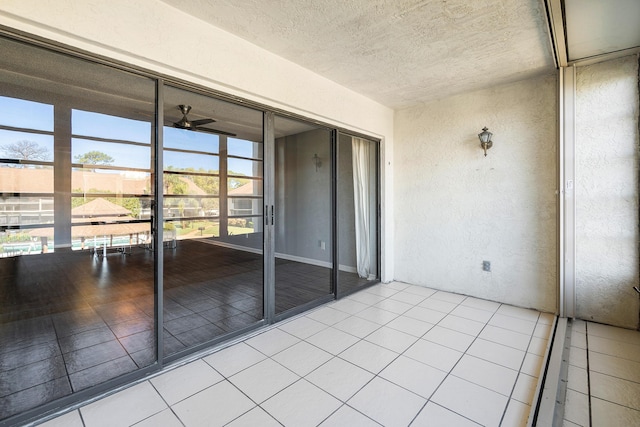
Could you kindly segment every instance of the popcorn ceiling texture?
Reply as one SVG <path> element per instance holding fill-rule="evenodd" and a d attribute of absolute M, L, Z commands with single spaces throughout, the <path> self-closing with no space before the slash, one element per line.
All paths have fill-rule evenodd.
<path fill-rule="evenodd" d="M 402 281 L 555 313 L 557 304 L 557 107 L 555 74 L 537 78 L 456 96 L 419 107 L 396 112 L 394 157 L 396 162 L 394 179 L 395 209 L 395 278 Z M 484 125 L 493 133 L 494 145 L 485 158 L 477 136 Z M 491 272 L 482 272 L 482 260 L 491 260 Z"/>
<path fill-rule="evenodd" d="M 638 224 L 638 59 L 636 55 L 594 65 L 577 68 L 576 140 L 576 279 L 577 317 L 617 326 L 638 329 L 639 295 L 631 288 L 639 285 L 638 254 L 639 233 Z"/>
<path fill-rule="evenodd" d="M 214 25 L 394 109 L 413 107 L 417 104 L 495 85 L 524 79 L 546 73 L 553 69 L 553 59 L 546 30 L 544 5 L 540 0 L 347 0 L 242 0 L 161 0 L 176 7 L 176 14 L 185 12 Z M 172 30 L 172 37 L 182 37 Z"/>

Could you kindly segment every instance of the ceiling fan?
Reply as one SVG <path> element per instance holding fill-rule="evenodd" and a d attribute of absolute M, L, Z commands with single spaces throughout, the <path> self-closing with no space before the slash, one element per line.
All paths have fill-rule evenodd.
<path fill-rule="evenodd" d="M 231 136 L 236 136 L 236 134 L 228 132 L 210 128 L 204 127 L 204 125 L 215 122 L 216 120 L 209 118 L 202 119 L 196 120 L 189 120 L 187 116 L 191 109 L 191 105 L 184 105 L 182 104 L 177 106 L 183 115 L 182 119 L 178 121 L 173 123 L 173 127 L 181 129 L 196 131 L 206 132 L 215 134 Z"/>

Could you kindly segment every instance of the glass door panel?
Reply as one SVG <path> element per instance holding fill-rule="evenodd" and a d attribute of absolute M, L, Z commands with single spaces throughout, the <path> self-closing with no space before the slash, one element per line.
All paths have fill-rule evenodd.
<path fill-rule="evenodd" d="M 332 280 L 333 263 L 332 250 L 332 201 L 331 132 L 327 129 L 303 122 L 276 116 L 274 122 L 275 146 L 274 240 L 275 248 L 275 315 L 301 307 L 328 296 L 333 293 Z"/>
<path fill-rule="evenodd" d="M 261 112 L 166 85 L 164 98 L 163 191 L 164 312 L 164 354 L 169 357 L 182 354 L 189 349 L 250 326 L 263 319 L 263 224 L 262 220 L 263 190 L 263 137 Z"/>
<path fill-rule="evenodd" d="M 378 142 L 354 137 L 344 134 L 339 134 L 338 141 L 337 196 L 338 207 L 337 224 L 339 240 L 338 259 L 339 264 L 337 290 L 338 296 L 346 294 L 374 281 L 379 281 L 378 242 L 378 221 L 377 214 L 378 196 L 377 176 Z"/>
<path fill-rule="evenodd" d="M 156 361 L 154 259 L 136 240 L 150 234 L 151 177 L 153 173 L 151 158 L 155 126 L 155 81 L 126 72 L 6 39 L 0 38 L 0 137 L 0 248 L 0 380 L 0 425 L 8 418 L 75 393 L 84 393 L 95 387 L 151 367 Z"/>

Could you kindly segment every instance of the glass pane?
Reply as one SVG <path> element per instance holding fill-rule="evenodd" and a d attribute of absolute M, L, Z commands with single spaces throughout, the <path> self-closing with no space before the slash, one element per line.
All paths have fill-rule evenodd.
<path fill-rule="evenodd" d="M 0 81 L 8 83 L 0 85 L 0 125 L 16 129 L 0 131 L 0 159 L 21 160 L 20 164 L 10 162 L 0 163 L 0 290 L 0 355 L 3 379 L 14 378 L 2 383 L 0 424 L 12 417 L 80 391 L 86 390 L 153 364 L 156 359 L 156 336 L 154 314 L 154 256 L 145 242 L 149 240 L 151 195 L 151 150 L 134 145 L 69 137 L 73 131 L 84 135 L 151 143 L 153 135 L 155 84 L 153 80 L 0 37 Z M 84 163 L 118 165 L 122 170 L 99 173 L 88 168 L 73 171 L 73 156 L 93 153 L 98 161 Z"/>
<path fill-rule="evenodd" d="M 244 159 L 230 158 L 228 160 L 228 174 L 236 176 L 247 176 L 258 177 L 262 176 L 262 161 L 256 161 Z"/>
<path fill-rule="evenodd" d="M 263 193 L 263 184 L 262 180 L 252 179 L 248 178 L 232 177 L 234 178 L 228 178 L 227 182 L 228 182 L 227 186 L 229 196 L 253 196 L 251 195 L 261 196 Z"/>
<path fill-rule="evenodd" d="M 128 141 L 144 143 L 149 144 L 151 140 L 151 124 L 149 120 L 154 119 L 152 114 L 147 121 L 136 120 L 88 111 L 76 110 L 72 110 L 72 131 L 74 136 L 89 136 Z"/>
<path fill-rule="evenodd" d="M 228 200 L 229 216 L 262 216 L 263 212 L 262 198 L 229 198 Z"/>
<path fill-rule="evenodd" d="M 229 156 L 235 156 L 258 159 L 263 159 L 263 150 L 262 143 L 244 140 L 233 138 L 228 138 L 227 143 L 227 148 Z"/>
<path fill-rule="evenodd" d="M 43 249 L 42 241 L 38 238 L 33 236 L 26 230 L 7 230 L 0 233 L 0 258 L 9 258 L 17 256 L 43 253 Z M 44 251 L 46 253 L 46 248 L 45 246 Z"/>
<path fill-rule="evenodd" d="M 190 194 L 199 195 L 219 195 L 219 177 L 215 175 L 204 174 L 202 171 L 198 171 L 199 175 L 190 175 L 183 172 L 179 173 L 165 171 L 164 176 L 164 193 L 168 195 L 186 195 Z"/>
<path fill-rule="evenodd" d="M 86 165 L 91 168 L 94 164 L 98 170 L 100 165 L 107 166 L 122 167 L 148 170 L 150 167 L 150 158 L 151 149 L 148 147 L 111 142 L 103 142 L 74 138 L 72 140 L 72 157 L 74 163 Z"/>
<path fill-rule="evenodd" d="M 53 136 L 26 132 L 4 130 L 0 128 L 0 158 L 21 160 L 46 161 L 53 161 Z"/>
<path fill-rule="evenodd" d="M 182 197 L 164 197 L 164 219 L 177 218 L 211 217 L 219 215 L 219 198 Z"/>
<path fill-rule="evenodd" d="M 175 240 L 189 238 L 218 237 L 220 236 L 219 227 L 219 220 L 170 220 L 165 222 L 164 229 L 164 238 L 165 242 Z"/>
<path fill-rule="evenodd" d="M 261 232 L 262 228 L 261 224 L 262 218 L 260 217 L 249 217 L 245 218 L 228 218 L 228 231 L 229 235 L 244 235 Z"/>
<path fill-rule="evenodd" d="M 201 171 L 212 173 L 218 173 L 219 169 L 219 157 L 216 155 L 210 155 L 191 153 L 187 153 L 168 150 L 164 149 L 164 158 L 165 170 L 176 171 L 186 171 L 190 172 Z"/>
<path fill-rule="evenodd" d="M 338 221 L 339 249 L 338 294 L 345 294 L 371 282 L 379 280 L 378 262 L 377 215 L 377 154 L 378 146 L 376 142 L 341 134 L 338 141 L 338 208 Z"/>
<path fill-rule="evenodd" d="M 20 196 L 18 197 L 2 197 L 0 200 L 0 226 L 19 226 L 38 224 L 51 224 L 54 220 L 54 202 L 53 197 L 28 197 Z"/>
<path fill-rule="evenodd" d="M 34 166 L 20 165 L 0 163 L 0 193 L 24 194 L 33 193 L 50 193 L 53 197 L 54 187 L 54 170 L 52 166 Z M 0 203 L 4 203 L 5 199 L 0 199 Z"/>
<path fill-rule="evenodd" d="M 182 356 L 195 346 L 223 339 L 225 335 L 253 325 L 263 318 L 263 236 L 262 221 L 257 225 L 250 219 L 228 219 L 229 207 L 233 191 L 247 191 L 262 206 L 262 179 L 230 178 L 226 175 L 233 169 L 228 153 L 231 139 L 227 134 L 236 134 L 239 139 L 262 139 L 262 113 L 248 108 L 228 103 L 198 94 L 165 86 L 164 167 L 164 282 L 164 353 L 169 358 Z M 191 107 L 185 118 L 194 130 L 176 129 L 173 125 L 186 126 L 180 105 Z M 262 178 L 262 167 L 254 169 L 250 160 L 247 172 Z M 242 190 L 238 189 L 243 185 L 248 185 Z"/>
<path fill-rule="evenodd" d="M 98 170 L 79 168 L 73 168 L 71 177 L 72 183 L 72 192 L 76 194 L 90 194 L 94 193 L 101 194 L 134 194 L 138 196 L 144 195 L 147 196 L 151 194 L 151 176 L 150 172 L 128 171 L 117 172 L 115 171 L 107 172 Z M 148 201 L 146 208 L 150 207 Z"/>
<path fill-rule="evenodd" d="M 326 129 L 276 116 L 275 121 L 276 144 L 275 213 L 276 290 L 276 314 L 301 306 L 332 294 L 332 263 L 331 162 L 331 133 Z M 315 155 L 320 159 L 321 165 L 314 161 Z"/>
<path fill-rule="evenodd" d="M 54 117 L 53 112 L 53 105 L 5 96 L 0 96 L 0 103 L 2 114 L 0 114 L 0 125 L 46 131 L 53 131 L 53 121 Z"/>
<path fill-rule="evenodd" d="M 219 153 L 219 136 L 211 134 L 180 129 L 169 126 L 165 126 L 163 131 L 165 140 L 164 145 L 165 148 L 171 148 L 215 154 Z"/>

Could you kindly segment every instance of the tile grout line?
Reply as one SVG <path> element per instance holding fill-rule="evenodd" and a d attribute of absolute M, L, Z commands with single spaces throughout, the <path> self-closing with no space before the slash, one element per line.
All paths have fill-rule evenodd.
<path fill-rule="evenodd" d="M 512 399 L 513 393 L 517 384 L 519 378 L 522 373 L 522 369 L 530 347 L 534 337 L 535 331 L 535 326 L 529 338 L 529 342 L 525 350 L 525 354 L 517 373 L 516 380 L 513 385 L 508 400 L 507 408 L 506 407 L 501 419 L 500 424 L 502 424 L 507 409 Z M 540 318 L 542 313 L 538 312 L 538 317 L 536 321 L 536 328 L 539 323 Z M 530 402 L 530 412 L 534 402 Z M 538 380 L 541 374 L 539 370 L 538 375 Z M 550 339 L 547 337 L 547 341 Z"/>
<path fill-rule="evenodd" d="M 344 406 L 348 406 L 352 409 L 355 410 L 370 419 L 372 419 L 356 409 L 351 407 L 344 401 L 336 396 L 335 396 L 306 379 L 306 376 L 310 374 L 326 364 L 334 358 L 339 358 L 339 356 L 331 353 L 326 350 L 319 347 L 314 344 L 309 342 L 294 335 L 286 331 L 279 328 L 279 325 L 272 329 L 279 329 L 279 330 L 292 336 L 299 340 L 299 342 L 283 349 L 272 355 L 268 355 L 244 341 L 243 342 L 250 347 L 264 355 L 266 358 L 265 360 L 269 359 L 291 372 L 299 378 L 295 381 L 266 399 L 261 403 L 257 403 L 236 386 L 236 385 L 225 376 L 223 376 L 226 380 L 253 402 L 261 409 L 280 424 L 282 424 L 275 416 L 270 413 L 264 408 L 263 408 L 261 404 L 276 396 L 285 390 L 302 380 L 304 380 L 331 396 L 335 398 L 342 403 L 339 407 L 326 417 L 322 422 L 323 422 Z M 320 350 L 326 352 L 333 357 L 320 365 L 304 376 L 300 375 L 281 363 L 274 359 L 272 357 L 296 345 L 301 342 L 304 342 L 310 345 L 315 347 Z M 321 331 L 315 332 L 317 333 L 310 336 L 312 336 L 330 328 L 347 334 L 359 339 L 353 344 L 346 348 L 351 348 L 351 347 L 364 339 L 339 329 L 335 328 L 335 323 L 331 325 L 324 323 L 309 317 L 309 319 L 314 320 L 327 326 Z M 361 390 L 375 378 L 378 376 L 374 374 L 374 377 L 366 383 L 357 391 L 353 395 L 357 394 Z M 255 407 L 247 411 L 229 422 L 232 422 L 243 416 L 247 413 L 255 408 Z M 349 316 L 343 320 L 353 317 L 358 317 L 355 314 L 343 312 L 344 313 L 349 314 Z M 340 358 L 340 359 L 345 361 L 345 362 L 353 364 L 353 363 L 344 359 Z M 374 305 L 367 304 L 369 309 Z M 380 327 L 376 330 L 380 329 L 384 325 L 380 325 Z M 305 313 L 305 315 L 299 317 L 307 317 Z M 255 363 L 253 366 L 260 362 Z M 326 308 L 329 305 L 325 305 Z M 342 311 L 338 309 L 334 310 Z M 244 368 L 249 369 L 250 367 Z M 359 366 L 354 364 L 354 366 Z M 257 336 L 261 334 L 255 335 Z"/>
<path fill-rule="evenodd" d="M 274 396 L 275 396 L 284 390 L 290 387 L 298 382 L 302 379 L 309 381 L 305 379 L 306 375 L 302 376 L 293 371 L 276 360 L 272 358 L 281 352 L 286 350 L 297 344 L 295 344 L 291 346 L 289 346 L 270 356 L 264 353 L 257 348 L 254 347 L 247 343 L 246 344 L 246 339 L 245 339 L 241 341 L 251 348 L 252 348 L 265 356 L 265 358 L 270 359 L 284 368 L 292 372 L 299 377 L 298 380 L 281 390 L 277 393 L 265 400 L 266 401 L 270 399 Z M 325 323 L 326 328 L 322 330 L 324 330 L 330 328 L 340 331 L 358 338 L 358 341 L 351 346 L 347 347 L 349 348 L 358 343 L 362 341 L 366 341 L 366 337 L 374 333 L 382 328 L 386 326 L 386 324 L 381 324 L 383 325 L 378 324 L 378 328 L 374 331 L 370 332 L 369 334 L 362 338 L 358 336 L 353 335 L 348 332 L 339 330 L 339 329 L 335 327 L 335 324 L 331 325 L 326 325 Z M 370 419 L 372 419 L 370 417 L 349 405 L 344 401 L 343 400 L 338 398 L 337 400 L 341 402 L 342 404 L 322 421 L 323 422 L 330 417 L 341 408 L 345 406 L 346 406 L 354 410 Z M 489 323 L 489 322 L 494 316 L 497 312 L 499 310 L 495 310 L 492 315 L 479 332 L 475 335 L 473 340 L 469 346 L 467 346 L 467 350 L 464 351 L 463 356 L 467 354 L 467 351 L 470 346 L 476 341 L 479 336 Z M 447 374 L 445 377 L 431 395 L 432 396 L 428 398 L 420 411 L 418 411 L 418 416 L 422 410 L 423 410 L 425 406 L 430 400 L 430 399 L 447 377 L 450 375 L 455 376 L 451 374 L 451 372 L 459 362 L 459 359 L 456 363 Z M 234 420 L 244 415 L 255 408 L 258 407 L 265 411 L 266 413 L 277 421 L 277 418 L 274 417 L 259 404 L 254 401 L 255 405 L 254 408 L 250 409 L 234 419 Z M 284 330 L 280 329 L 283 332 L 292 336 L 296 338 L 301 342 L 306 342 L 306 343 L 318 348 L 321 350 L 325 351 L 327 351 L 323 349 L 314 345 L 314 344 L 308 342 L 304 339 L 298 337 Z M 357 393 L 374 379 L 377 377 L 383 379 L 381 380 L 389 381 L 379 376 L 379 371 L 378 374 L 374 374 L 374 377 L 355 393 L 353 395 L 357 394 Z M 253 399 L 252 399 L 243 392 L 229 380 L 226 376 L 222 375 L 223 378 L 231 384 L 248 398 L 253 401 Z M 383 368 L 380 372 L 396 360 L 402 355 L 405 353 L 401 352 L 390 362 Z M 354 365 L 360 367 L 360 366 L 353 363 L 347 360 L 340 358 L 339 355 L 334 355 L 330 353 L 333 357 L 334 358 L 339 358 L 346 361 L 348 363 L 354 364 Z M 349 316 L 350 317 L 357 317 L 364 320 L 368 320 L 357 316 L 357 314 L 349 313 L 345 313 L 350 315 Z M 417 337 L 413 336 L 416 338 L 416 342 L 424 337 L 428 331 L 421 335 L 423 336 Z M 173 408 L 172 406 L 167 404 L 167 405 L 172 411 L 180 421 L 182 424 L 182 420 L 173 412 Z M 416 394 L 410 390 L 406 389 L 403 387 L 390 381 L 393 384 L 406 390 L 414 394 Z M 461 306 L 462 304 L 467 298 L 465 298 L 459 302 L 456 306 L 457 307 Z M 400 314 L 392 312 L 389 312 L 397 315 L 395 316 L 398 317 L 404 316 L 404 313 Z M 381 302 L 381 301 L 377 303 L 372 305 L 370 304 L 366 304 L 370 307 L 369 308 L 373 307 Z M 215 370 L 214 371 L 218 372 L 215 368 L 205 361 L 211 368 Z M 381 300 L 383 301 L 392 297 L 392 295 L 389 296 L 383 298 L 385 299 Z M 530 337 L 529 346 L 526 348 L 528 349 L 531 343 L 531 340 L 533 335 L 530 335 Z M 151 384 L 158 394 L 160 394 L 153 384 Z M 451 315 L 451 311 L 448 314 L 447 312 L 444 318 L 443 316 L 443 320 L 446 316 Z M 440 323 L 440 320 L 439 322 L 432 326 L 430 330 L 434 327 Z M 386 311 L 389 311 L 382 308 L 378 307 L 378 309 Z M 203 356 L 199 358 L 199 359 L 204 361 L 204 356 Z M 463 415 L 456 413 L 458 412 L 451 411 L 456 414 L 461 416 Z M 433 402 L 431 402 L 437 405 L 442 407 L 442 405 L 438 405 L 437 403 Z M 417 307 L 419 303 L 412 306 Z M 504 304 L 500 304 L 497 309 L 503 305 Z M 538 320 L 539 322 L 540 315 L 539 313 L 538 316 Z M 429 297 L 425 298 L 425 300 L 431 297 L 431 294 Z M 328 361 L 320 365 L 321 366 L 328 362 Z M 524 361 L 520 364 L 522 368 L 522 365 Z M 277 329 L 278 327 L 277 326 L 273 329 Z M 382 348 L 386 348 L 387 347 L 381 346 Z M 512 390 L 511 394 L 513 394 L 513 387 Z M 309 318 L 313 321 L 315 319 Z M 507 403 L 507 408 L 508 406 L 509 400 Z M 415 420 L 415 416 L 412 421 Z M 229 421 L 233 423 L 233 420 Z M 337 309 L 335 310 L 342 311 L 338 309 Z M 320 389 L 324 391 L 321 387 Z M 451 410 L 447 408 L 446 407 L 447 410 Z M 503 418 L 504 416 L 504 411 L 503 413 Z M 469 418 L 465 417 L 463 417 L 467 419 Z M 311 372 L 315 371 L 315 369 L 312 371 Z M 397 292 L 401 292 L 403 291 L 399 291 Z M 470 308 L 474 308 L 476 307 L 472 307 Z M 420 319 L 416 319 L 414 320 L 418 320 Z M 511 397 L 509 397 L 510 401 Z M 256 336 L 259 335 L 258 333 Z M 342 351 L 346 351 L 346 348 L 345 350 Z M 331 395 L 330 392 L 329 395 Z M 381 296 L 383 295 L 378 295 Z M 323 322 L 318 322 L 321 323 Z M 376 343 L 371 343 L 374 344 Z M 389 350 L 391 349 L 386 349 Z M 261 362 L 256 362 L 259 363 Z M 247 369 L 249 368 L 244 368 Z M 514 386 L 515 388 L 515 383 Z M 83 423 L 84 425 L 84 420 Z"/>
<path fill-rule="evenodd" d="M 453 367 L 449 370 L 444 377 L 426 400 L 425 402 L 420 409 L 416 414 L 411 420 L 409 424 L 413 423 L 426 407 L 426 405 L 430 402 L 432 398 L 447 378 L 455 367 L 459 361 L 462 357 L 462 356 L 460 358 Z M 409 348 L 411 348 L 416 343 L 420 340 L 430 331 L 434 328 L 445 318 L 456 308 L 460 306 L 460 304 L 468 297 L 466 297 L 460 301 L 454 308 L 447 313 L 436 323 L 426 332 L 421 335 Z M 435 290 L 437 291 L 425 298 L 419 303 L 415 304 L 414 308 L 419 306 L 419 304 L 425 301 L 430 298 L 438 292 L 439 291 Z M 444 409 L 446 409 L 457 415 L 462 416 L 462 415 L 447 408 Z M 406 390 L 404 387 L 401 386 L 397 384 L 393 383 L 393 384 Z M 401 355 L 408 350 L 407 348 Z M 422 363 L 421 361 L 417 360 L 416 359 L 417 362 Z M 406 391 L 409 391 L 413 393 L 410 389 Z M 463 354 L 463 355 L 466 354 L 466 350 Z M 436 405 L 438 403 L 432 402 Z M 409 359 L 416 360 L 412 358 L 411 358 Z M 414 320 L 418 320 L 420 319 L 416 319 Z M 438 300 L 437 297 L 436 300 Z M 433 310 L 436 311 L 438 310 Z M 404 356 L 407 357 L 409 356 Z M 429 366 L 431 365 L 426 365 Z"/>
<path fill-rule="evenodd" d="M 475 336 L 473 340 L 452 367 L 431 394 L 425 403 L 412 420 L 411 423 L 415 421 L 415 420 L 425 408 L 428 403 L 431 402 L 446 409 L 455 414 L 468 420 L 469 418 L 450 409 L 438 404 L 438 403 L 431 400 L 450 375 L 457 378 L 452 372 L 459 363 L 462 358 L 466 355 L 468 350 L 473 344 L 493 317 L 502 304 L 500 304 L 496 310 L 482 328 Z M 460 307 L 465 300 L 470 297 L 466 296 L 454 308 L 435 324 L 430 330 L 439 325 L 441 321 L 452 313 L 456 308 Z M 429 332 L 428 331 L 419 338 L 420 339 Z M 476 384 L 475 383 L 468 381 L 472 384 Z M 476 422 L 474 419 L 470 421 Z M 466 382 L 468 380 L 462 379 Z"/>
<path fill-rule="evenodd" d="M 149 384 L 159 396 L 167 406 L 167 407 L 174 415 L 179 422 L 184 426 L 185 425 L 181 418 L 175 412 L 172 405 L 169 404 L 164 397 L 152 382 L 151 379 L 148 379 Z M 165 409 L 160 411 L 153 414 L 148 417 L 143 419 L 136 422 L 133 426 L 154 416 L 164 411 Z M 195 392 L 193 395 L 188 396 L 188 397 L 177 402 L 175 404 L 179 403 L 196 394 Z M 218 382 L 200 391 L 205 390 L 221 382 Z"/>
<path fill-rule="evenodd" d="M 331 325 L 323 324 L 327 327 L 320 331 L 319 331 L 307 338 L 309 338 L 321 332 L 331 328 L 331 329 L 342 332 L 351 336 L 358 339 L 357 341 L 343 350 L 339 353 L 334 355 L 326 350 L 319 347 L 313 343 L 309 342 L 305 339 L 298 338 L 296 335 L 289 334 L 301 340 L 299 342 L 304 342 L 322 351 L 326 352 L 332 356 L 332 358 L 326 361 L 319 366 L 314 369 L 310 372 L 303 376 L 298 374 L 274 359 L 272 357 L 287 349 L 284 349 L 277 353 L 271 356 L 264 355 L 270 359 L 277 363 L 284 368 L 299 376 L 298 380 L 279 391 L 272 396 L 265 400 L 265 402 L 270 399 L 302 380 L 304 380 L 308 382 L 315 387 L 319 389 L 338 400 L 341 404 L 337 409 L 333 411 L 326 417 L 320 423 L 320 424 L 325 421 L 343 407 L 346 406 L 359 413 L 371 420 L 377 423 L 377 421 L 371 418 L 357 409 L 350 406 L 347 402 L 323 389 L 316 385 L 312 382 L 306 379 L 306 377 L 328 363 L 333 359 L 337 358 L 353 365 L 368 372 L 371 372 L 356 364 L 341 357 L 338 355 L 347 350 L 362 341 L 366 341 L 365 337 L 370 335 L 386 325 L 379 325 L 378 323 L 378 328 L 368 334 L 364 337 L 360 337 L 352 334 L 350 332 L 344 331 L 335 327 L 336 324 L 341 322 L 338 322 Z M 358 393 L 376 378 L 378 378 L 378 374 L 374 374 L 372 378 L 360 387 L 357 391 L 350 396 L 348 400 L 354 396 Z M 357 316 L 357 313 L 353 313 L 345 312 L 339 309 L 334 308 L 334 310 L 340 311 L 349 315 L 349 316 L 340 321 L 346 320 L 350 318 L 356 317 L 363 320 L 368 320 L 361 317 Z M 380 301 L 379 301 L 374 304 L 365 304 L 369 306 L 361 312 L 373 307 L 383 301 L 391 297 L 385 297 Z M 256 405 L 263 410 L 273 418 L 279 423 L 281 424 L 279 420 L 259 404 Z M 388 364 L 384 368 L 397 359 L 402 354 L 398 354 L 396 358 Z M 323 323 L 310 317 L 309 318 L 318 322 Z M 261 351 L 255 348 L 254 348 L 254 350 Z M 378 296 L 383 296 L 381 295 L 374 294 Z M 397 315 L 397 317 L 402 316 L 402 315 Z M 379 309 L 384 310 L 382 309 L 378 307 Z M 290 346 L 289 348 L 294 346 Z"/>

